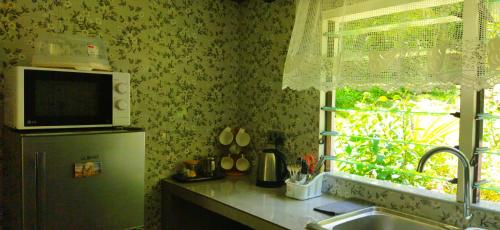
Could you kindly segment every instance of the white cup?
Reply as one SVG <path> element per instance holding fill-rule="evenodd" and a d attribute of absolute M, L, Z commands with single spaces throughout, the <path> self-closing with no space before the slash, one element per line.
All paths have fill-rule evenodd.
<path fill-rule="evenodd" d="M 248 170 L 250 166 L 250 162 L 245 158 L 243 154 L 241 154 L 241 158 L 239 158 L 236 162 L 236 169 L 239 171 L 243 172 Z"/>
<path fill-rule="evenodd" d="M 231 157 L 229 153 L 228 155 L 222 158 L 221 161 L 221 168 L 225 170 L 230 170 L 232 169 L 234 164 L 234 160 Z"/>
<path fill-rule="evenodd" d="M 245 129 L 241 128 L 240 128 L 237 134 L 235 139 L 237 144 L 242 147 L 243 147 L 247 146 L 250 142 L 250 138 L 249 134 L 245 132 Z"/>
<path fill-rule="evenodd" d="M 232 142 L 234 137 L 232 131 L 230 127 L 227 127 L 220 133 L 219 138 L 219 142 L 223 145 L 230 145 Z"/>

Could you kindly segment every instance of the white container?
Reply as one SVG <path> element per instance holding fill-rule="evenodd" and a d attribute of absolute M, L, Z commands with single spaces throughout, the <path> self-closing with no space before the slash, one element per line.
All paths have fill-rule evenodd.
<path fill-rule="evenodd" d="M 35 42 L 35 49 L 31 65 L 41 67 L 73 68 L 79 70 L 98 70 L 111 71 L 105 47 L 102 41 L 98 38 L 89 38 L 80 36 L 60 34 L 54 34 L 44 33 L 39 35 L 38 39 Z"/>
<path fill-rule="evenodd" d="M 285 195 L 292 198 L 300 200 L 304 200 L 316 197 L 321 196 L 322 192 L 323 179 L 325 172 L 318 174 L 312 181 L 305 185 L 303 185 L 292 183 L 289 179 L 285 181 L 286 185 L 286 193 Z"/>

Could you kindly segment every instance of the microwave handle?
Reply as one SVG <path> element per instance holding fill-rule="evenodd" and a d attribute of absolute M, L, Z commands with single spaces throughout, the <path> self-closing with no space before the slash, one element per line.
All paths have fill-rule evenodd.
<path fill-rule="evenodd" d="M 46 177 L 46 152 L 35 152 L 36 161 L 35 164 L 35 171 L 36 177 L 35 175 L 36 191 L 36 226 L 35 230 L 44 230 L 46 223 L 45 224 L 46 218 L 46 203 L 47 199 L 46 182 L 47 178 Z"/>

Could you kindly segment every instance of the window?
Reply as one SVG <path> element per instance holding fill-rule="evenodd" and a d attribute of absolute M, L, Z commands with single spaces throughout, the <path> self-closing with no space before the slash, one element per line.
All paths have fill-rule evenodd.
<path fill-rule="evenodd" d="M 493 89 L 485 90 L 484 95 L 484 104 L 483 133 L 482 146 L 488 148 L 482 155 L 482 160 L 480 166 L 480 180 L 482 180 L 479 184 L 480 194 L 482 199 L 485 200 L 500 202 L 500 178 L 497 176 L 500 175 L 500 99 L 500 85 L 496 85 Z"/>
<path fill-rule="evenodd" d="M 335 98 L 335 104 L 322 106 L 322 111 L 326 113 L 325 120 L 330 118 L 334 123 L 322 125 L 330 131 L 321 132 L 327 139 L 327 148 L 326 153 L 335 156 L 330 164 L 330 168 L 334 170 L 402 184 L 416 186 L 456 195 L 457 186 L 449 180 L 457 177 L 458 166 L 456 157 L 448 154 L 441 154 L 433 156 L 426 166 L 424 174 L 416 172 L 417 165 L 420 158 L 425 152 L 434 147 L 441 146 L 458 146 L 459 140 L 459 114 L 453 111 L 460 111 L 460 87 L 456 89 L 447 91 L 433 91 L 426 93 L 414 93 L 404 90 L 389 92 L 375 89 L 368 91 L 358 91 L 347 88 L 337 90 L 334 96 L 324 96 Z M 482 122 L 482 139 L 481 146 L 486 148 L 481 153 L 476 187 L 482 199 L 490 201 L 500 202 L 500 135 L 500 84 L 492 89 L 485 90 L 483 99 L 484 113 L 478 113 L 478 120 Z"/>
<path fill-rule="evenodd" d="M 428 162 L 424 173 L 416 172 L 418 162 L 424 153 L 434 147 L 447 146 L 461 148 L 463 152 L 475 161 L 475 197 L 484 200 L 500 202 L 500 123 L 500 86 L 478 92 L 458 86 L 453 90 L 430 90 L 419 92 L 403 89 L 387 91 L 376 88 L 361 91 L 348 88 L 338 89 L 334 92 L 323 92 L 320 125 L 322 129 L 321 135 L 325 137 L 325 153 L 334 156 L 328 166 L 333 170 L 439 191 L 451 194 L 457 194 L 458 163 L 457 158 L 449 154 L 434 155 Z M 384 37 L 405 36 L 409 34 L 408 43 L 414 42 L 416 47 L 426 47 L 426 42 L 431 42 L 442 37 L 427 36 L 425 26 L 410 28 L 410 32 L 425 36 L 418 38 L 411 37 L 411 33 L 399 34 L 390 31 L 413 23 L 415 17 L 426 17 L 430 14 L 436 14 L 432 20 L 423 19 L 419 22 L 449 30 L 455 35 L 464 33 L 455 25 L 462 24 L 461 8 L 464 1 L 445 1 L 441 4 L 423 7 L 411 15 L 403 15 L 405 6 L 393 7 L 395 12 L 388 15 L 376 11 L 354 12 L 347 17 L 352 24 L 344 23 L 343 39 L 353 39 L 342 44 L 355 45 L 362 50 L 364 46 L 370 46 L 369 40 L 376 37 L 379 46 Z M 339 46 L 338 35 L 339 25 L 334 19 L 324 21 L 323 54 L 327 57 L 334 57 Z M 486 40 L 500 36 L 499 18 L 482 22 L 486 26 L 478 26 L 480 40 Z M 490 4 L 495 12 L 489 12 L 496 17 L 500 17 L 500 2 L 483 0 L 482 4 Z M 416 52 L 411 58 L 428 61 L 430 52 Z M 393 44 L 389 42 L 380 46 L 382 50 L 397 48 L 397 44 Z M 383 63 L 378 66 L 365 65 L 376 70 L 386 68 Z M 361 52 L 356 57 L 367 61 L 371 59 Z M 393 23 L 400 18 L 402 23 Z M 393 24 L 385 23 L 386 19 Z"/>
<path fill-rule="evenodd" d="M 443 154 L 433 157 L 426 169 L 426 176 L 415 172 L 420 157 L 431 148 L 439 146 L 455 146 L 458 142 L 459 119 L 453 115 L 459 108 L 459 89 L 447 91 L 435 91 L 417 94 L 404 90 L 391 92 L 375 89 L 363 92 L 346 88 L 336 91 L 335 107 L 323 107 L 323 110 L 335 112 L 334 125 L 334 131 L 322 133 L 333 139 L 332 153 L 336 157 L 332 166 L 336 170 L 383 180 L 388 180 L 398 183 L 417 186 L 452 193 L 456 192 L 454 187 L 446 180 L 456 177 L 457 167 L 457 160 L 452 156 Z"/>
<path fill-rule="evenodd" d="M 497 176 L 500 175 L 500 84 L 491 89 L 484 90 L 484 99 L 481 104 L 483 108 L 483 117 L 481 126 L 482 130 L 482 146 L 487 148 L 481 157 L 481 162 L 479 163 L 478 180 L 480 181 L 478 186 L 481 199 L 491 201 L 500 202 L 500 178 Z M 488 40 L 500 37 L 500 1 L 491 1 L 490 6 L 491 10 L 490 14 L 493 20 L 487 20 L 485 23 L 483 36 Z"/>

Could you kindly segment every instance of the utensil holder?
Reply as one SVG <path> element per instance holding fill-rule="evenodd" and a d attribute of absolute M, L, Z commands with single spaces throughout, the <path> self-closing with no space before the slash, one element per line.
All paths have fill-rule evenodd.
<path fill-rule="evenodd" d="M 325 172 L 318 174 L 314 179 L 305 185 L 298 184 L 291 182 L 289 178 L 285 181 L 286 185 L 286 193 L 285 195 L 292 198 L 300 200 L 304 200 L 316 197 L 321 196 L 322 192 L 323 179 Z"/>

